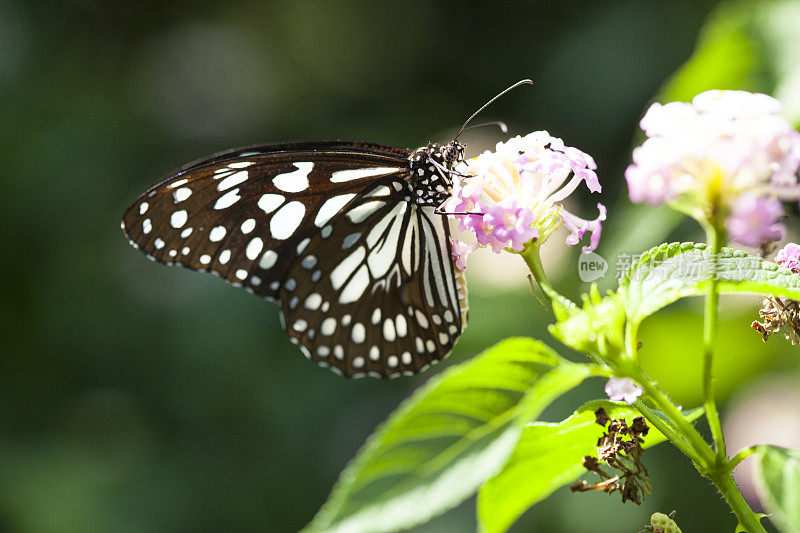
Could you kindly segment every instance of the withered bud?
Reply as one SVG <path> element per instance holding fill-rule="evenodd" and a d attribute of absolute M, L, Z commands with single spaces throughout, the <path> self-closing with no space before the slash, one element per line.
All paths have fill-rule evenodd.
<path fill-rule="evenodd" d="M 589 471 L 594 471 L 598 469 L 599 463 L 598 459 L 592 456 L 584 456 L 582 461 L 582 465 Z"/>
<path fill-rule="evenodd" d="M 604 426 L 609 422 L 610 418 L 606 412 L 603 408 L 599 408 L 595 413 L 596 419 L 596 423 L 602 426 Z"/>
<path fill-rule="evenodd" d="M 649 427 L 643 417 L 638 417 L 633 420 L 631 428 L 634 433 L 638 436 L 646 436 L 649 431 Z"/>

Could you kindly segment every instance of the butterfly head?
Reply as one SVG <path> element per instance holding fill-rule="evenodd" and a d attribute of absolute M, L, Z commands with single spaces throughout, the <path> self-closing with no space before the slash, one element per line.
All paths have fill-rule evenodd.
<path fill-rule="evenodd" d="M 418 204 L 438 207 L 452 192 L 453 180 L 453 170 L 464 159 L 464 146 L 456 140 L 446 145 L 431 143 L 414 151 L 410 157 L 411 180 L 414 191 L 414 201 Z"/>

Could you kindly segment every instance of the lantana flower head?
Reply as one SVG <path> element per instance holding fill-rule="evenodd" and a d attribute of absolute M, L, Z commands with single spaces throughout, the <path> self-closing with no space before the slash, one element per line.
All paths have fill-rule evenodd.
<path fill-rule="evenodd" d="M 605 207 L 598 203 L 599 215 L 595 220 L 586 220 L 566 211 L 562 203 L 583 181 L 592 192 L 600 192 L 601 187 L 595 171 L 596 165 L 592 157 L 575 148 L 565 146 L 562 140 L 551 136 L 545 131 L 537 131 L 523 137 L 518 136 L 507 141 L 498 143 L 494 152 L 487 151 L 467 163 L 464 179 L 454 184 L 452 195 L 443 206 L 446 211 L 455 213 L 461 229 L 474 233 L 478 246 L 491 248 L 496 254 L 505 249 L 521 252 L 530 241 L 547 238 L 558 226 L 564 225 L 570 232 L 566 242 L 570 245 L 577 244 L 586 232 L 591 232 L 590 244 L 583 249 L 587 251 L 596 249 L 601 231 L 601 223 L 606 217 Z"/>
<path fill-rule="evenodd" d="M 718 222 L 728 218 L 726 225 L 731 238 L 743 244 L 754 246 L 764 241 L 780 238 L 779 220 L 783 213 L 779 200 L 798 200 L 800 193 L 796 173 L 800 164 L 800 135 L 782 115 L 780 102 L 767 95 L 742 91 L 711 90 L 698 95 L 690 102 L 655 103 L 647 111 L 640 124 L 649 139 L 633 151 L 633 162 L 625 172 L 631 201 L 653 205 L 669 204 L 701 221 L 716 217 Z"/>
<path fill-rule="evenodd" d="M 800 245 L 793 243 L 789 243 L 777 253 L 775 260 L 777 264 L 795 273 L 800 273 Z"/>

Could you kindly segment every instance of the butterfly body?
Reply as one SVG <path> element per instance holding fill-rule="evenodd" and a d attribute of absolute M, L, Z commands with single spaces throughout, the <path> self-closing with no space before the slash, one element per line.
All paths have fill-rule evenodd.
<path fill-rule="evenodd" d="M 249 147 L 227 151 L 186 165 L 138 198 L 125 214 L 121 225 L 132 245 L 157 262 L 213 273 L 260 296 L 281 302 L 281 320 L 291 340 L 299 344 L 305 356 L 346 376 L 371 375 L 385 377 L 416 373 L 450 353 L 466 322 L 466 294 L 462 273 L 454 268 L 446 219 L 435 211 L 451 192 L 454 167 L 463 160 L 463 147 L 456 142 L 444 145 L 431 144 L 413 151 L 378 144 L 346 141 L 325 141 Z"/>

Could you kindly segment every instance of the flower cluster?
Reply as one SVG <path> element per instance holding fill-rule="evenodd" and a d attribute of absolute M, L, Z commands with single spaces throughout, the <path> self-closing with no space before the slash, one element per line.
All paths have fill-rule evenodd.
<path fill-rule="evenodd" d="M 584 181 L 591 192 L 600 192 L 601 187 L 595 171 L 596 165 L 592 157 L 575 148 L 565 146 L 562 140 L 550 136 L 546 131 L 538 131 L 523 137 L 519 136 L 497 144 L 495 152 L 487 151 L 468 163 L 463 181 L 454 183 L 452 195 L 444 204 L 444 209 L 456 215 L 460 229 L 474 233 L 478 247 L 490 247 L 497 253 L 504 249 L 520 252 L 532 241 L 545 239 L 558 227 L 563 225 L 570 231 L 566 244 L 576 245 L 587 231 L 591 233 L 590 244 L 584 247 L 585 251 L 596 249 L 599 240 L 602 222 L 606 216 L 605 206 L 598 204 L 599 216 L 593 220 L 585 220 L 565 210 L 562 202 Z M 472 249 L 459 244 L 461 252 L 468 252 Z M 456 251 L 457 260 L 465 255 Z"/>
<path fill-rule="evenodd" d="M 726 227 L 731 238 L 745 245 L 756 246 L 766 240 L 779 239 L 782 231 L 778 221 L 783 212 L 779 200 L 797 200 L 800 196 L 796 173 L 800 164 L 800 135 L 782 115 L 780 102 L 766 95 L 741 91 L 712 90 L 697 95 L 691 103 L 679 102 L 651 105 L 640 124 L 649 139 L 633 151 L 633 164 L 628 167 L 625 174 L 632 202 L 654 205 L 669 204 L 702 221 L 716 216 L 727 221 Z"/>
<path fill-rule="evenodd" d="M 779 265 L 797 274 L 800 273 L 800 245 L 793 243 L 789 243 L 777 253 L 775 260 Z"/>

